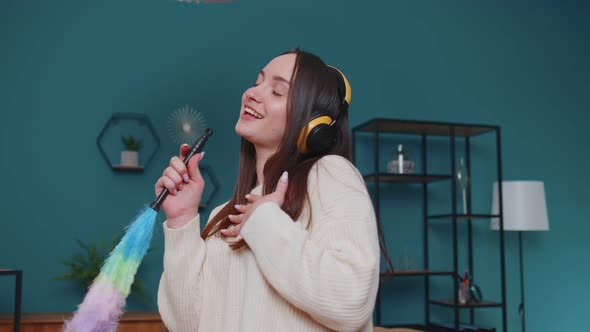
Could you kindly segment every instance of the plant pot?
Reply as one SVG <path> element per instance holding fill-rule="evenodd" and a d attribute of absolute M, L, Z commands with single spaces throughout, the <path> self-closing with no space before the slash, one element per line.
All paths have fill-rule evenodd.
<path fill-rule="evenodd" d="M 387 169 L 388 173 L 401 174 L 413 174 L 414 172 L 414 162 L 409 160 L 403 160 L 402 163 L 402 167 L 400 172 L 400 164 L 398 160 L 390 160 L 387 165 Z"/>
<path fill-rule="evenodd" d="M 121 154 L 121 166 L 133 166 L 137 167 L 139 165 L 138 162 L 138 152 L 136 151 L 122 151 Z"/>

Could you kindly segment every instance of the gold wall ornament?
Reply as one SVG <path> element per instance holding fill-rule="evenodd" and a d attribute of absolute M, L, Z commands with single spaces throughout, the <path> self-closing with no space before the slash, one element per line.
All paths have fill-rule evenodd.
<path fill-rule="evenodd" d="M 174 110 L 170 115 L 168 121 L 168 134 L 173 143 L 179 145 L 185 143 L 192 145 L 193 143 L 200 135 L 207 126 L 205 118 L 200 112 L 188 105 Z"/>

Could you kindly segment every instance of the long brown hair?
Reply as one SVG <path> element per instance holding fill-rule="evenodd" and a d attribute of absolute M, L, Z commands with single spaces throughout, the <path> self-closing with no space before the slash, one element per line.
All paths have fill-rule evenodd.
<path fill-rule="evenodd" d="M 296 54 L 296 58 L 287 103 L 287 116 L 285 133 L 276 152 L 266 162 L 263 172 L 264 176 L 262 194 L 265 195 L 273 192 L 276 184 L 284 171 L 289 171 L 289 184 L 284 203 L 282 208 L 294 221 L 299 218 L 306 203 L 311 209 L 307 187 L 308 176 L 312 167 L 321 157 L 331 154 L 339 155 L 350 160 L 350 149 L 348 125 L 348 112 L 346 108 L 341 107 L 344 96 L 340 95 L 338 87 L 338 79 L 333 71 L 328 70 L 326 65 L 318 56 L 296 49 L 282 54 Z M 256 169 L 255 148 L 253 144 L 242 138 L 241 143 L 238 179 L 233 196 L 229 202 L 211 219 L 202 232 L 201 237 L 205 239 L 232 225 L 228 218 L 228 214 L 240 214 L 233 206 L 239 204 L 246 204 L 245 195 L 250 193 L 256 184 Z M 337 120 L 334 125 L 337 129 L 336 142 L 326 151 L 316 155 L 302 154 L 297 147 L 297 140 L 300 132 L 312 118 L 319 114 L 326 114 Z M 243 240 L 232 245 L 232 249 L 238 249 L 247 245 Z"/>

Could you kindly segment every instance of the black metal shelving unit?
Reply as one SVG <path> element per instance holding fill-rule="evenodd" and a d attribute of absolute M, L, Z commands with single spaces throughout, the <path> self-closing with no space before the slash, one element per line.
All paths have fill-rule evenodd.
<path fill-rule="evenodd" d="M 358 135 L 372 135 L 374 152 L 373 157 L 373 172 L 364 175 L 365 181 L 374 183 L 373 201 L 380 231 L 380 240 L 383 251 L 387 249 L 381 226 L 380 212 L 381 198 L 380 189 L 381 183 L 415 183 L 422 186 L 423 266 L 424 270 L 397 270 L 392 267 L 391 261 L 386 262 L 387 271 L 381 273 L 382 282 L 399 277 L 424 277 L 424 299 L 425 323 L 418 325 L 429 331 L 439 331 L 439 326 L 430 319 L 430 305 L 454 308 L 454 329 L 460 332 L 460 309 L 470 309 L 470 324 L 474 324 L 474 308 L 500 308 L 502 312 L 502 331 L 507 332 L 506 304 L 505 250 L 502 204 L 502 173 L 500 126 L 391 119 L 378 118 L 370 120 L 357 126 L 352 129 L 352 151 L 353 161 L 356 165 L 356 148 Z M 468 251 L 467 255 L 469 271 L 474 275 L 472 222 L 478 219 L 488 219 L 499 218 L 500 224 L 499 238 L 501 298 L 499 302 L 471 302 L 461 305 L 458 298 L 458 285 L 454 281 L 456 276 L 460 274 L 458 270 L 458 222 L 467 223 L 467 231 Z M 456 183 L 454 174 L 457 169 L 455 164 L 456 156 L 456 139 L 464 139 L 466 169 L 471 170 L 471 148 L 470 141 L 472 136 L 495 133 L 497 169 L 497 180 L 499 184 L 499 203 L 500 209 L 498 215 L 472 213 L 470 182 L 467 188 L 467 210 L 465 214 L 458 213 L 456 205 Z M 380 171 L 381 160 L 379 150 L 381 134 L 404 134 L 418 136 L 421 144 L 421 169 L 418 174 L 396 174 L 384 173 Z M 432 222 L 445 222 L 452 221 L 452 234 L 453 267 L 446 271 L 434 271 L 429 269 L 429 251 L 428 224 Z M 427 144 L 430 137 L 448 137 L 450 146 L 449 153 L 451 174 L 431 174 L 427 172 L 428 167 Z M 434 181 L 451 181 L 451 210 L 449 214 L 429 215 L 428 210 L 428 185 Z M 430 278 L 436 276 L 450 276 L 454 286 L 454 299 L 430 299 Z M 381 326 L 381 286 L 377 296 L 376 309 L 376 323 Z"/>
<path fill-rule="evenodd" d="M 21 309 L 22 297 L 22 288 L 23 272 L 22 270 L 8 269 L 0 269 L 0 276 L 5 275 L 14 275 L 15 279 L 14 307 L 13 318 L 13 330 L 16 332 L 20 331 L 21 315 L 22 307 Z"/>

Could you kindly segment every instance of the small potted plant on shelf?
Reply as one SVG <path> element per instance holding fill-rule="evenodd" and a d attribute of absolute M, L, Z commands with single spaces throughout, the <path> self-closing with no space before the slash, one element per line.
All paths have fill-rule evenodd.
<path fill-rule="evenodd" d="M 414 173 L 414 162 L 409 160 L 408 159 L 408 150 L 401 144 L 399 144 L 396 151 L 395 149 L 394 151 L 392 160 L 389 161 L 387 165 L 387 170 L 389 173 L 400 174 L 410 174 Z"/>
<path fill-rule="evenodd" d="M 132 136 L 122 136 L 122 140 L 125 147 L 125 150 L 121 152 L 121 166 L 138 167 L 139 163 L 138 162 L 138 151 L 141 147 L 142 141 Z"/>

